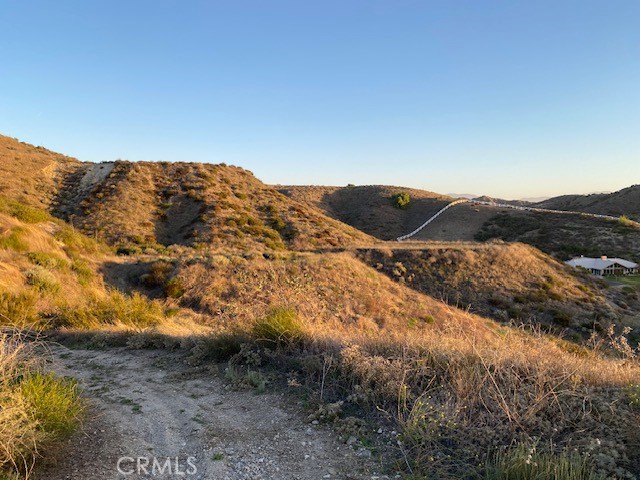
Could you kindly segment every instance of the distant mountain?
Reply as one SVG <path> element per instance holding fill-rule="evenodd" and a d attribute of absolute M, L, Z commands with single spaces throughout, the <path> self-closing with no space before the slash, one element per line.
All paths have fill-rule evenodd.
<path fill-rule="evenodd" d="M 465 193 L 460 194 L 456 193 L 448 193 L 447 195 L 454 198 L 479 199 L 486 197 L 487 198 L 494 198 L 497 202 L 498 200 L 502 203 L 520 204 L 522 203 L 513 203 L 516 202 L 535 203 L 543 201 L 551 198 L 547 196 L 531 197 L 524 197 L 522 198 L 509 200 L 499 199 L 498 198 L 485 195 L 481 195 Z"/>
<path fill-rule="evenodd" d="M 464 193 L 458 194 L 460 193 L 449 193 L 445 195 L 455 198 L 460 198 L 473 199 L 478 197 L 480 195 L 474 194 Z"/>
<path fill-rule="evenodd" d="M 513 205 L 518 206 L 524 206 L 531 205 L 531 203 L 523 200 L 509 200 L 492 197 L 484 195 L 485 196 L 476 197 L 472 199 L 475 200 L 489 202 L 499 204 Z"/>
<path fill-rule="evenodd" d="M 526 201 L 524 202 L 536 203 L 541 202 L 550 198 L 551 197 L 545 196 L 542 196 L 538 197 L 524 197 L 518 200 Z"/>

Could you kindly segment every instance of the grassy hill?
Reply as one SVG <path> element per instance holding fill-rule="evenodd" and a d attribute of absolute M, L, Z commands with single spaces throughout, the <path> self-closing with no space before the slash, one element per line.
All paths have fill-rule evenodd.
<path fill-rule="evenodd" d="M 640 309 L 637 294 L 624 295 L 617 291 L 610 291 L 589 275 L 581 274 L 534 248 L 524 244 L 489 243 L 484 245 L 469 245 L 425 246 L 419 249 L 362 249 L 358 251 L 359 258 L 396 281 L 452 305 L 504 322 L 512 321 L 541 326 L 557 333 L 564 332 L 575 339 L 588 338 L 594 330 L 605 331 L 613 324 L 623 324 L 625 317 L 635 315 Z M 630 336 L 640 342 L 640 328 L 632 322 Z"/>
<path fill-rule="evenodd" d="M 551 198 L 535 205 L 544 208 L 548 208 L 552 209 L 580 211 L 599 214 L 618 216 L 624 215 L 636 221 L 640 221 L 640 185 L 634 185 L 616 192 L 605 194 L 573 195 L 567 195 Z"/>
<path fill-rule="evenodd" d="M 64 178 L 82 165 L 79 161 L 70 157 L 22 142 L 10 137 L 0 135 L 0 196 L 11 198 L 18 200 L 26 204 L 43 208 L 48 208 L 55 204 L 57 193 L 62 184 Z"/>
<path fill-rule="evenodd" d="M 588 217 L 512 211 L 502 211 L 488 218 L 473 237 L 481 242 L 492 239 L 499 239 L 510 242 L 515 241 L 528 243 L 545 252 L 561 259 L 567 259 L 577 255 L 596 256 L 606 255 L 612 257 L 616 256 L 640 262 L 640 229 L 637 224 L 621 221 L 612 221 Z"/>
<path fill-rule="evenodd" d="M 0 315 L 2 327 L 33 327 L 61 339 L 83 341 L 92 348 L 124 347 L 186 350 L 189 363 L 211 372 L 226 371 L 240 384 L 256 383 L 293 390 L 313 408 L 309 417 L 327 423 L 363 447 L 393 455 L 409 474 L 439 478 L 487 478 L 488 472 L 524 469 L 522 451 L 531 453 L 533 462 L 622 478 L 640 474 L 640 438 L 637 427 L 640 370 L 632 332 L 612 324 L 638 326 L 628 321 L 638 297 L 636 289 L 614 293 L 529 246 L 493 244 L 465 246 L 406 243 L 389 250 L 374 237 L 390 238 L 422 223 L 426 209 L 438 210 L 449 198 L 410 189 L 411 203 L 404 210 L 391 205 L 391 196 L 405 190 L 392 187 L 269 187 L 241 168 L 222 165 L 139 162 L 84 163 L 6 139 L 30 161 L 30 171 L 3 149 L 0 209 Z M 582 343 L 572 343 L 529 325 L 569 327 Z M 378 425 L 394 435 L 376 442 Z M 460 209 L 461 214 L 484 215 L 484 210 Z M 12 439 L 0 427 L 0 446 Z M 508 323 L 512 319 L 529 324 L 525 328 Z M 0 458 L 0 476 L 9 468 Z M 593 343 L 581 341 L 593 332 Z M 0 399 L 3 412 L 7 396 Z"/>
<path fill-rule="evenodd" d="M 576 255 L 619 256 L 640 261 L 640 231 L 635 224 L 622 220 L 618 222 L 586 217 L 535 213 L 481 205 L 461 204 L 449 210 L 413 237 L 413 241 L 484 241 L 495 239 L 527 243 L 562 260 Z M 301 202 L 321 209 L 328 215 L 383 240 L 391 240 L 411 232 L 453 199 L 435 193 L 398 187 L 373 186 L 351 187 L 301 187 L 277 187 L 281 192 Z M 640 201 L 636 196 L 640 190 L 635 186 L 610 195 L 572 196 L 562 197 L 531 205 L 543 208 L 574 210 L 618 216 L 624 214 L 633 217 L 636 207 L 640 208 Z M 390 198 L 400 192 L 407 192 L 412 199 L 406 209 L 395 208 Z M 508 202 L 521 207 L 529 202 Z M 482 200 L 493 201 L 491 197 L 481 197 Z"/>
<path fill-rule="evenodd" d="M 250 172 L 241 168 L 223 165 L 153 162 L 108 162 L 100 164 L 85 163 L 2 136 L 0 147 L 0 195 L 32 205 L 50 209 L 53 214 L 67 221 L 84 233 L 131 250 L 157 249 L 172 245 L 195 246 L 217 249 L 225 248 L 278 250 L 283 249 L 302 250 L 372 243 L 374 239 L 358 230 L 328 217 L 319 210 L 292 200 L 256 179 Z"/>
<path fill-rule="evenodd" d="M 278 190 L 298 202 L 316 207 L 324 211 L 328 215 L 382 240 L 392 240 L 413 230 L 453 199 L 447 196 L 427 191 L 389 186 L 360 186 L 338 187 L 304 186 L 277 186 Z M 392 196 L 402 192 L 409 194 L 411 200 L 407 208 L 398 208 L 393 205 Z"/>

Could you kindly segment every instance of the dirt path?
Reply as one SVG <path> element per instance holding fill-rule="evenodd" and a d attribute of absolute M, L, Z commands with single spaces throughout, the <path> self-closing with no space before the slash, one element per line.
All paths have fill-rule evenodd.
<path fill-rule="evenodd" d="M 210 373 L 194 372 L 174 353 L 163 351 L 137 351 L 122 349 L 96 350 L 72 350 L 56 345 L 52 350 L 54 360 L 53 369 L 60 374 L 75 377 L 81 382 L 90 404 L 89 415 L 82 430 L 65 446 L 58 464 L 50 466 L 35 477 L 40 480 L 80 479 L 85 480 L 101 479 L 178 478 L 191 480 L 286 479 L 381 479 L 390 477 L 376 474 L 375 462 L 363 451 L 356 452 L 323 426 L 306 424 L 298 407 L 287 404 L 289 397 L 270 393 L 262 394 L 229 390 L 221 379 Z M 159 468 L 152 474 L 153 456 L 165 467 L 169 457 L 172 466 L 159 475 Z M 142 466 L 149 458 L 148 472 L 128 473 L 137 470 L 137 457 L 143 457 Z M 117 468 L 118 460 L 123 457 L 132 457 L 121 461 L 121 474 Z"/>

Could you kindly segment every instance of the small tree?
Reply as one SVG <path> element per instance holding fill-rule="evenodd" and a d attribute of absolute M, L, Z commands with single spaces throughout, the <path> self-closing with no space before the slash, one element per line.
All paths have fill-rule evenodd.
<path fill-rule="evenodd" d="M 392 196 L 392 202 L 395 208 L 404 209 L 409 205 L 410 201 L 410 197 L 408 193 L 404 192 L 400 192 Z"/>

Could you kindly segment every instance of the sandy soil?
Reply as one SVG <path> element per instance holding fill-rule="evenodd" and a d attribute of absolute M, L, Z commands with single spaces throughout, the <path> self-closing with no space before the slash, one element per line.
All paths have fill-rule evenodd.
<path fill-rule="evenodd" d="M 354 451 L 326 427 L 306 423 L 299 406 L 290 404 L 291 397 L 273 393 L 257 394 L 253 392 L 230 390 L 220 378 L 209 372 L 196 371 L 185 364 L 178 353 L 119 349 L 100 350 L 72 350 L 56 345 L 52 348 L 53 370 L 60 374 L 77 378 L 85 391 L 89 405 L 89 413 L 81 430 L 59 452 L 57 464 L 48 466 L 34 477 L 39 480 L 171 478 L 236 480 L 241 479 L 382 479 L 390 477 L 377 474 L 381 469 L 367 451 Z M 120 464 L 123 473 L 118 473 L 117 464 L 121 457 L 150 459 L 148 472 L 128 473 L 137 469 L 136 460 L 126 459 Z M 153 456 L 163 464 L 171 458 L 171 473 L 152 474 Z M 176 468 L 188 474 L 176 474 Z"/>

